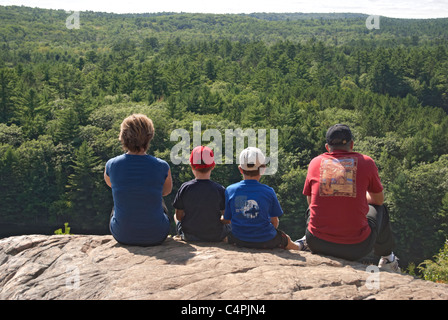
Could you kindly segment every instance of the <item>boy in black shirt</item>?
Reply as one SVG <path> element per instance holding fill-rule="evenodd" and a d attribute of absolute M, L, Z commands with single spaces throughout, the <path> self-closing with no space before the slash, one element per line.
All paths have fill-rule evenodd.
<path fill-rule="evenodd" d="M 189 241 L 221 241 L 227 236 L 230 231 L 230 225 L 225 223 L 222 218 L 225 207 L 225 188 L 219 184 L 209 179 L 215 165 L 213 152 L 210 148 L 203 146 L 199 146 L 194 148 L 190 156 L 190 163 L 195 179 L 183 183 L 177 193 L 173 203 L 175 210 L 175 214 L 174 218 L 176 223 L 177 233 L 181 236 L 182 240 Z"/>

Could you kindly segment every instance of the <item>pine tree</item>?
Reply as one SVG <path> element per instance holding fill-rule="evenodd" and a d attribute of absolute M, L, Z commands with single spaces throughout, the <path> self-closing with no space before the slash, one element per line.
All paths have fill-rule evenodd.
<path fill-rule="evenodd" d="M 72 213 L 74 219 L 81 219 L 80 224 L 94 218 L 97 212 L 98 207 L 101 205 L 98 201 L 98 181 L 101 181 L 100 176 L 100 159 L 96 157 L 92 148 L 84 141 L 79 148 L 75 152 L 72 168 L 74 172 L 69 176 L 67 188 L 68 199 L 71 203 Z"/>
<path fill-rule="evenodd" d="M 0 145 L 0 209 L 1 207 L 0 220 L 10 222 L 16 220 L 19 206 L 17 197 L 21 192 L 19 184 L 17 161 L 18 159 L 17 154 L 11 146 L 7 145 Z"/>
<path fill-rule="evenodd" d="M 155 99 L 159 99 L 163 95 L 165 90 L 165 86 L 161 69 L 159 65 L 155 60 L 151 60 L 149 63 L 145 63 L 142 68 L 141 78 L 142 84 L 144 90 L 150 90 Z"/>
<path fill-rule="evenodd" d="M 13 107 L 13 100 L 15 95 L 14 92 L 14 76 L 13 71 L 3 67 L 0 71 L 0 122 L 7 122 L 12 115 Z"/>
<path fill-rule="evenodd" d="M 60 142 L 66 144 L 70 143 L 77 144 L 79 129 L 79 119 L 78 115 L 74 109 L 70 107 L 70 108 L 63 110 L 63 112 L 57 129 L 54 135 L 55 141 Z"/>
<path fill-rule="evenodd" d="M 207 60 L 205 64 L 205 72 L 208 78 L 213 81 L 214 80 L 216 79 L 217 74 L 214 63 L 212 60 L 208 59 Z"/>
<path fill-rule="evenodd" d="M 18 104 L 18 108 L 15 112 L 15 117 L 17 121 L 21 124 L 23 132 L 27 138 L 31 139 L 36 139 L 39 135 L 43 133 L 45 128 L 45 120 L 46 112 L 42 105 L 40 100 L 35 90 L 30 88 L 23 97 Z"/>

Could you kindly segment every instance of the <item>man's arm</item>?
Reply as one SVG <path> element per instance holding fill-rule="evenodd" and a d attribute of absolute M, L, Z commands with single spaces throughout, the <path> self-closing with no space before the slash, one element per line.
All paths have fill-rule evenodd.
<path fill-rule="evenodd" d="M 307 202 L 309 206 L 311 203 L 311 196 L 307 196 Z"/>
<path fill-rule="evenodd" d="M 384 202 L 384 194 L 382 190 L 381 192 L 377 193 L 366 192 L 366 196 L 368 204 L 375 205 L 382 205 Z"/>
<path fill-rule="evenodd" d="M 371 167 L 372 175 L 369 182 L 369 186 L 367 189 L 366 196 L 368 204 L 375 205 L 382 205 L 384 202 L 384 198 L 383 187 L 378 173 L 378 169 L 375 163 L 371 158 Z M 378 191 L 380 192 L 374 192 L 371 191 Z"/>

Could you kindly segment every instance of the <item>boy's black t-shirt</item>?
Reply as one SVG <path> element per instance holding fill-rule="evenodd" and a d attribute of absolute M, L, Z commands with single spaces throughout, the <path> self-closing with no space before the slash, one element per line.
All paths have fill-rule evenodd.
<path fill-rule="evenodd" d="M 174 208 L 184 210 L 185 214 L 182 220 L 182 229 L 185 233 L 194 235 L 202 240 L 209 241 L 219 241 L 225 227 L 220 221 L 221 215 L 221 210 L 225 210 L 225 188 L 219 184 L 209 179 L 194 179 L 187 182 L 183 183 L 177 193 L 173 203 Z"/>

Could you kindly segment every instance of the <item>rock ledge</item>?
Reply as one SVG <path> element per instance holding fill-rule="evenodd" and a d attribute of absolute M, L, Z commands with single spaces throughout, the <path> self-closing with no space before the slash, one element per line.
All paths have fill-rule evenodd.
<path fill-rule="evenodd" d="M 448 285 L 429 282 L 409 276 L 386 272 L 375 273 L 375 266 L 370 270 L 364 264 L 303 252 L 293 252 L 277 249 L 264 251 L 255 249 L 237 248 L 224 243 L 189 243 L 169 238 L 161 246 L 149 247 L 124 246 L 118 243 L 110 236 L 82 235 L 56 235 L 52 236 L 36 235 L 28 235 L 0 239 L 0 300 L 24 299 L 28 300 L 69 299 L 79 300 L 112 299 L 132 300 L 136 299 L 241 300 L 286 300 L 309 299 L 316 300 L 341 299 L 345 300 L 378 299 L 396 300 L 429 299 L 448 300 Z"/>

